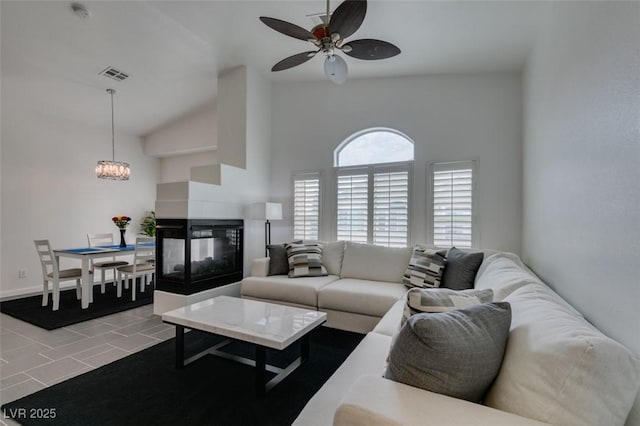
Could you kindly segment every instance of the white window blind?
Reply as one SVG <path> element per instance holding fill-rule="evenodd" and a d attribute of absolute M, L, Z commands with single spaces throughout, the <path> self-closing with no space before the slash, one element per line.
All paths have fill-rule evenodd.
<path fill-rule="evenodd" d="M 337 181 L 337 239 L 364 243 L 368 242 L 368 174 L 355 174 L 353 175 L 339 175 Z"/>
<path fill-rule="evenodd" d="M 408 245 L 409 225 L 409 176 L 410 164 L 396 164 L 387 166 L 374 166 L 352 169 L 339 169 L 337 180 L 337 239 L 395 247 L 403 247 Z"/>
<path fill-rule="evenodd" d="M 294 226 L 294 239 L 319 240 L 319 234 L 320 191 L 320 177 L 317 173 L 312 175 L 294 176 L 294 212 L 293 216 Z"/>
<path fill-rule="evenodd" d="M 409 223 L 408 208 L 408 195 L 409 179 L 407 170 L 402 172 L 379 173 L 375 173 L 373 177 L 374 184 L 373 197 L 373 244 L 393 247 L 404 247 L 408 245 L 408 227 Z"/>
<path fill-rule="evenodd" d="M 473 177 L 474 171 L 473 162 L 459 162 L 433 165 L 432 179 L 433 183 L 432 191 L 433 197 L 433 241 L 435 246 L 450 247 L 471 247 L 473 242 Z"/>

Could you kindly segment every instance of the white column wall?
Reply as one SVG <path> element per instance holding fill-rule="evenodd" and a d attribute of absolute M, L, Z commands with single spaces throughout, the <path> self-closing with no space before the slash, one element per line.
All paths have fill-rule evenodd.
<path fill-rule="evenodd" d="M 321 171 L 323 178 L 322 239 L 335 239 L 335 196 L 333 172 L 333 150 L 346 138 L 358 131 L 372 127 L 390 127 L 405 133 L 415 142 L 415 161 L 413 175 L 413 200 L 411 224 L 411 237 L 413 242 L 427 241 L 426 180 L 426 162 L 436 162 L 477 159 L 478 197 L 479 246 L 520 253 L 521 244 L 521 136 L 521 78 L 519 73 L 488 73 L 483 74 L 418 76 L 414 77 L 349 80 L 341 87 L 327 81 L 275 84 L 273 91 L 273 138 L 271 191 L 274 201 L 284 201 L 284 220 L 272 223 L 273 241 L 285 241 L 292 237 L 292 194 L 291 175 L 299 171 Z"/>
<path fill-rule="evenodd" d="M 602 331 L 640 354 L 640 270 L 637 265 L 640 251 L 640 72 L 640 2 L 561 2 L 549 4 L 549 21 L 528 64 L 525 81 L 524 193 L 523 256 L 528 265 Z M 637 417 L 640 422 L 640 404 Z"/>

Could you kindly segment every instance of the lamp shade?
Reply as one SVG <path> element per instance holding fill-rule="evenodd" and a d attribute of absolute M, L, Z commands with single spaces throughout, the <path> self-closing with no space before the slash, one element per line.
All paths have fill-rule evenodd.
<path fill-rule="evenodd" d="M 258 220 L 282 220 L 282 203 L 275 203 L 267 202 L 265 203 L 255 203 L 251 205 L 250 210 L 250 215 L 251 219 Z"/>
<path fill-rule="evenodd" d="M 347 64 L 344 59 L 337 55 L 325 57 L 324 68 L 325 76 L 331 81 L 336 84 L 342 85 L 346 81 L 348 72 Z"/>

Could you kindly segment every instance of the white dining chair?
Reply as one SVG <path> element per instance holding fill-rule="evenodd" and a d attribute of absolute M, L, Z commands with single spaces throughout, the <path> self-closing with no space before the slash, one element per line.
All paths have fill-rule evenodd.
<path fill-rule="evenodd" d="M 101 293 L 105 294 L 105 270 L 113 270 L 113 282 L 116 286 L 117 274 L 117 268 L 121 266 L 125 266 L 130 263 L 126 261 L 118 260 L 113 256 L 110 260 L 106 261 L 94 262 L 92 259 L 90 269 L 92 278 L 91 288 L 93 288 L 96 270 L 100 270 L 101 274 Z M 109 233 L 105 233 L 103 234 L 87 234 L 87 236 L 89 247 L 106 246 L 113 245 L 114 243 L 113 234 Z"/>
<path fill-rule="evenodd" d="M 156 242 L 154 237 L 139 237 L 136 238 L 133 264 L 117 268 L 118 275 L 117 288 L 117 297 L 121 297 L 122 293 L 122 287 L 125 286 L 125 282 L 131 277 L 132 281 L 131 285 L 132 291 L 132 301 L 136 301 L 136 278 L 140 277 L 140 290 L 142 293 L 147 282 L 146 278 L 150 276 L 152 277 L 155 270 L 155 247 L 147 244 Z"/>
<path fill-rule="evenodd" d="M 82 272 L 81 268 L 75 268 L 60 270 L 57 259 L 52 250 L 48 240 L 34 240 L 35 245 L 41 262 L 43 277 L 43 293 L 42 306 L 48 306 L 49 280 L 52 284 L 53 311 L 59 310 L 60 290 L 60 281 L 76 280 L 76 295 L 78 300 L 81 300 L 82 289 L 81 284 Z"/>

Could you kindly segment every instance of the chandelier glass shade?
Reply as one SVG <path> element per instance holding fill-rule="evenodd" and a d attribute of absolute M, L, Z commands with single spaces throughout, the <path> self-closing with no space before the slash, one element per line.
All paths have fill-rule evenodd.
<path fill-rule="evenodd" d="M 106 160 L 102 160 L 97 162 L 96 171 L 97 177 L 102 179 L 117 180 L 128 180 L 130 175 L 130 169 L 129 164 L 125 162 Z"/>
<path fill-rule="evenodd" d="M 128 162 L 115 161 L 115 142 L 114 119 L 113 96 L 116 90 L 112 89 L 107 89 L 107 91 L 111 97 L 112 140 L 112 160 L 104 160 L 98 161 L 95 171 L 98 178 L 112 180 L 128 180 L 130 175 L 130 168 Z"/>

